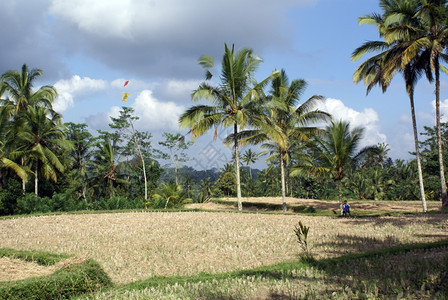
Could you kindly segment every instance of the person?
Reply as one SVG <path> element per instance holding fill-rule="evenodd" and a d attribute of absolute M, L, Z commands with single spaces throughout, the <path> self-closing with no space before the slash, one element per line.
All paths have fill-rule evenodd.
<path fill-rule="evenodd" d="M 344 216 L 351 216 L 350 213 L 350 206 L 347 202 L 346 200 L 345 200 L 342 206 L 343 217 Z"/>

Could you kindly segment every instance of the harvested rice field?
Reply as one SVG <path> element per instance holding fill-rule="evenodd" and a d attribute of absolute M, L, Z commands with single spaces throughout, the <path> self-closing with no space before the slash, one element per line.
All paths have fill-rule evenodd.
<path fill-rule="evenodd" d="M 444 214 L 395 216 L 371 218 L 339 218 L 274 214 L 247 214 L 224 212 L 136 212 L 130 213 L 41 216 L 0 220 L 0 247 L 12 248 L 18 250 L 36 250 L 74 255 L 93 259 L 100 263 L 115 283 L 126 283 L 159 275 L 193 275 L 201 272 L 216 273 L 258 267 L 297 258 L 301 251 L 293 231 L 294 226 L 300 221 L 310 227 L 309 241 L 313 255 L 318 259 L 403 244 L 418 242 L 430 242 L 448 238 L 448 220 Z"/>
<path fill-rule="evenodd" d="M 418 212 L 422 212 L 422 205 L 420 201 L 383 201 L 363 200 L 361 201 L 349 201 L 352 210 L 355 214 L 358 212 L 395 212 L 407 212 L 411 213 Z M 300 206 L 311 206 L 316 209 L 323 210 L 337 210 L 339 205 L 337 201 L 326 201 L 310 199 L 303 199 L 291 197 L 286 197 L 286 202 L 289 207 Z M 214 210 L 221 209 L 231 209 L 236 210 L 237 198 L 222 198 L 219 200 L 234 204 L 236 205 L 232 206 L 210 202 L 206 203 L 198 203 L 186 205 L 189 208 L 193 208 Z M 279 205 L 282 204 L 282 197 L 245 197 L 242 199 L 243 205 L 249 206 L 254 203 L 275 204 Z M 441 201 L 427 201 L 427 211 L 433 211 L 440 210 L 441 206 Z"/>

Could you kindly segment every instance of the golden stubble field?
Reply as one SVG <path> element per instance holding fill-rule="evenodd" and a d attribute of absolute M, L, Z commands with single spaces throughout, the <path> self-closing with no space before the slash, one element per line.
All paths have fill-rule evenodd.
<path fill-rule="evenodd" d="M 296 241 L 293 229 L 299 220 L 311 228 L 309 238 L 313 253 L 316 258 L 334 257 L 339 255 L 406 243 L 421 242 L 429 242 L 448 238 L 448 215 L 417 215 L 371 218 L 337 218 L 290 215 L 258 214 L 246 214 L 226 212 L 137 212 L 133 213 L 120 213 L 44 216 L 0 220 L 0 246 L 21 250 L 38 250 L 59 253 L 72 254 L 80 258 L 92 258 L 101 264 L 115 283 L 125 283 L 158 275 L 190 275 L 202 272 L 216 273 L 239 269 L 243 269 L 272 264 L 296 258 L 302 252 Z"/>

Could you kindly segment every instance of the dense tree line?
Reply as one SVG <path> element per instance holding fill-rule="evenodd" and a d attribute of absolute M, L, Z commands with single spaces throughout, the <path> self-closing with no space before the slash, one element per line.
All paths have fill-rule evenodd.
<path fill-rule="evenodd" d="M 223 140 L 233 151 L 233 158 L 220 170 L 196 170 L 187 166 L 189 142 L 180 133 L 164 133 L 163 140 L 156 146 L 152 144 L 151 133 L 136 130 L 134 124 L 138 119 L 132 108 L 122 107 L 119 117 L 110 119 L 109 130 L 92 133 L 86 124 L 62 123 L 62 116 L 53 110 L 52 104 L 58 95 L 54 87 L 46 85 L 36 89 L 32 86 L 43 71 L 22 66 L 21 72 L 12 70 L 2 74 L 0 81 L 0 214 L 9 214 L 82 209 L 157 208 L 177 207 L 188 202 L 207 202 L 213 197 L 234 196 L 238 198 L 238 208 L 243 210 L 242 197 L 281 196 L 285 212 L 287 196 L 320 199 L 338 199 L 341 204 L 343 198 L 383 200 L 421 200 L 425 212 L 427 199 L 442 200 L 442 207 L 448 206 L 444 166 L 447 159 L 448 124 L 440 122 L 440 70 L 447 70 L 440 64 L 448 61 L 448 1 L 380 0 L 381 14 L 376 13 L 359 18 L 360 24 L 370 24 L 377 27 L 381 40 L 366 42 L 352 53 L 353 61 L 370 52 L 376 52 L 355 70 L 353 78 L 355 82 L 363 81 L 369 91 L 377 84 L 385 92 L 396 72 L 402 74 L 410 103 L 415 145 L 414 159 L 393 161 L 389 156 L 387 143 L 359 149 L 364 131 L 346 122 L 333 120 L 330 114 L 316 108 L 324 96 L 316 95 L 304 101 L 300 99 L 307 84 L 303 79 L 289 79 L 284 70 L 276 70 L 259 82 L 253 77 L 262 60 L 249 49 L 236 50 L 225 45 L 219 74 L 212 74 L 216 71 L 214 58 L 204 54 L 198 62 L 206 70 L 205 79 L 192 94 L 193 102 L 205 101 L 209 104 L 197 103 L 180 115 L 179 124 L 196 138 L 213 129 L 216 138 L 220 127 L 232 127 L 232 133 Z M 436 127 L 425 127 L 419 138 L 414 107 L 414 87 L 422 75 L 435 84 L 436 106 Z M 265 159 L 268 168 L 254 171 L 253 164 L 259 159 Z M 251 145 L 259 145 L 262 152 L 256 153 Z"/>

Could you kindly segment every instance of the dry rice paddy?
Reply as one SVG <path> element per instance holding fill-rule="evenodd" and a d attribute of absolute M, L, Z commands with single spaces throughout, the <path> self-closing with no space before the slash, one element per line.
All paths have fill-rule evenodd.
<path fill-rule="evenodd" d="M 202 272 L 216 273 L 239 269 L 251 268 L 297 258 L 301 251 L 296 241 L 293 229 L 299 220 L 310 227 L 310 236 L 311 250 L 316 258 L 334 257 L 343 254 L 413 242 L 429 242 L 448 238 L 448 221 L 445 215 L 422 215 L 351 219 L 289 215 L 251 214 L 204 212 L 178 212 L 174 213 L 138 212 L 129 213 L 44 216 L 0 220 L 0 246 L 21 250 L 37 250 L 68 254 L 91 258 L 99 262 L 115 283 L 125 283 L 158 275 L 190 275 Z"/>

